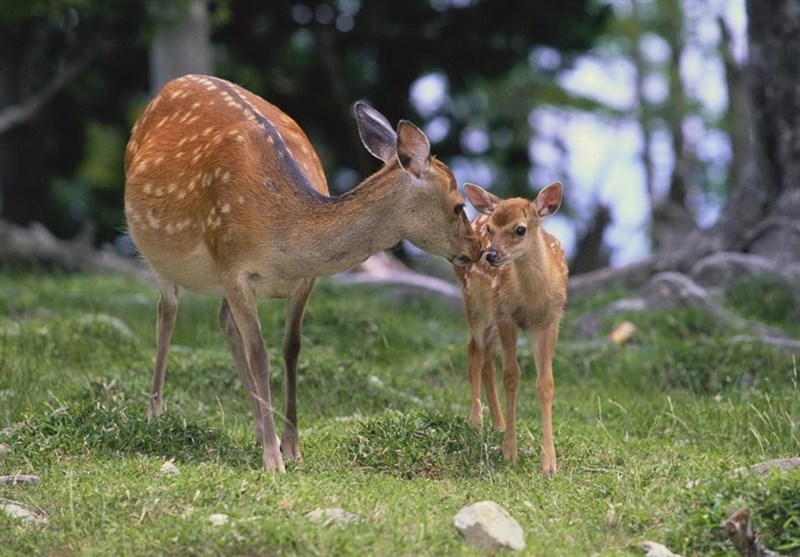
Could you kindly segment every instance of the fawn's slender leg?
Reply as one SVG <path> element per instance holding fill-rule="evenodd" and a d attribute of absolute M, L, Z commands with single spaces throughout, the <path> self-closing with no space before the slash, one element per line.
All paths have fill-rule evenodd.
<path fill-rule="evenodd" d="M 264 437 L 261 408 L 256 397 L 256 390 L 247 362 L 242 338 L 238 328 L 233 318 L 227 298 L 223 298 L 219 310 L 219 323 L 232 355 L 245 391 L 246 398 L 252 413 L 256 430 L 257 441 L 263 445 Z"/>
<path fill-rule="evenodd" d="M 521 371 L 517 359 L 516 351 L 517 331 L 515 324 L 510 321 L 503 321 L 497 323 L 502 353 L 502 369 L 506 400 L 506 428 L 502 446 L 504 459 L 516 460 L 518 452 L 518 447 L 516 435 L 516 399 L 521 377 Z"/>
<path fill-rule="evenodd" d="M 556 473 L 557 468 L 552 421 L 552 406 L 554 395 L 554 382 L 552 366 L 559 329 L 559 322 L 557 321 L 544 329 L 532 333 L 532 338 L 537 374 L 537 391 L 541 412 L 543 437 L 541 457 L 541 466 L 544 475 L 550 477 Z"/>
<path fill-rule="evenodd" d="M 481 429 L 483 424 L 480 384 L 481 386 L 481 369 L 484 357 L 482 348 L 478 346 L 478 344 L 472 336 L 468 343 L 467 357 L 468 369 L 468 375 L 470 380 L 471 390 L 471 409 L 467 424 L 472 428 Z"/>
<path fill-rule="evenodd" d="M 316 279 L 311 278 L 303 280 L 293 294 L 287 301 L 287 311 L 282 351 L 285 364 L 286 380 L 286 390 L 285 423 L 281 443 L 281 449 L 285 460 L 297 460 L 301 458 L 297 420 L 296 393 L 296 378 L 298 358 L 301 346 L 301 327 L 306 307 Z"/>
<path fill-rule="evenodd" d="M 505 422 L 503 417 L 498 394 L 496 380 L 496 355 L 495 347 L 488 347 L 485 351 L 482 370 L 482 377 L 484 389 L 486 393 L 493 425 L 496 431 L 505 431 Z"/>
<path fill-rule="evenodd" d="M 274 425 L 269 382 L 270 367 L 269 358 L 263 339 L 258 314 L 255 293 L 246 278 L 236 279 L 226 281 L 226 291 L 228 303 L 235 323 L 241 336 L 243 349 L 250 378 L 249 385 L 253 386 L 255 392 L 251 392 L 250 396 L 254 397 L 260 407 L 261 422 L 264 435 L 263 450 L 263 462 L 266 469 L 284 473 L 285 469 Z"/>
<path fill-rule="evenodd" d="M 163 279 L 159 278 L 160 295 L 158 303 L 157 318 L 157 353 L 151 393 L 147 414 L 148 419 L 152 419 L 162 413 L 164 408 L 163 391 L 170 340 L 175 325 L 178 306 L 178 285 Z"/>

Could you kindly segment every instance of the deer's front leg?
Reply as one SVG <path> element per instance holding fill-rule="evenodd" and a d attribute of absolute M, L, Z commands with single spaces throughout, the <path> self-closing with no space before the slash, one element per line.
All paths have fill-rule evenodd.
<path fill-rule="evenodd" d="M 467 356 L 468 366 L 468 372 L 471 388 L 471 409 L 468 421 L 468 425 L 473 428 L 482 429 L 482 407 L 480 395 L 481 374 L 484 356 L 483 351 L 478 345 L 476 341 L 471 337 L 468 344 Z"/>
<path fill-rule="evenodd" d="M 543 436 L 541 458 L 541 464 L 543 475 L 550 477 L 556 474 L 557 467 L 552 420 L 552 406 L 554 395 L 554 382 L 552 366 L 558 335 L 559 322 L 555 322 L 548 327 L 540 331 L 535 331 L 532 336 L 537 374 L 537 391 L 542 419 L 542 426 Z"/>
<path fill-rule="evenodd" d="M 281 441 L 281 450 L 285 460 L 297 460 L 301 458 L 297 417 L 296 396 L 296 381 L 297 365 L 301 344 L 301 330 L 303 317 L 315 280 L 306 278 L 298 287 L 291 297 L 287 301 L 287 312 L 282 351 L 285 364 L 286 380 L 286 392 L 285 423 Z"/>
<path fill-rule="evenodd" d="M 517 334 L 516 327 L 511 321 L 498 322 L 498 330 L 502 353 L 502 365 L 503 381 L 506 398 L 506 426 L 502 447 L 504 459 L 515 460 L 518 454 L 518 447 L 516 433 L 516 399 L 521 377 L 521 371 L 517 361 L 516 348 Z"/>
<path fill-rule="evenodd" d="M 150 399 L 147 413 L 148 421 L 161 414 L 164 408 L 163 399 L 163 389 L 165 377 L 170 339 L 175 326 L 178 304 L 178 286 L 159 278 L 160 296 L 158 303 L 156 332 L 157 340 L 157 349 L 156 360 Z"/>
<path fill-rule="evenodd" d="M 503 417 L 498 395 L 496 380 L 496 344 L 485 350 L 482 372 L 482 379 L 494 428 L 497 431 L 505 431 L 505 422 Z"/>
<path fill-rule="evenodd" d="M 254 392 L 249 393 L 259 407 L 261 418 L 261 429 L 264 437 L 262 454 L 264 467 L 268 470 L 273 470 L 283 474 L 285 469 L 274 425 L 269 382 L 270 367 L 268 354 L 263 341 L 257 310 L 255 294 L 249 285 L 234 280 L 226 282 L 226 293 L 232 316 L 241 336 L 243 349 L 250 378 L 248 384 L 252 385 Z"/>

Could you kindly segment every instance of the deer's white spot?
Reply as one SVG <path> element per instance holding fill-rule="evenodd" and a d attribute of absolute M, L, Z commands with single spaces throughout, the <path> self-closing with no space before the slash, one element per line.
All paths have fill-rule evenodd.
<path fill-rule="evenodd" d="M 157 230 L 160 228 L 160 221 L 154 214 L 153 210 L 148 210 L 146 217 L 148 224 L 152 229 Z"/>

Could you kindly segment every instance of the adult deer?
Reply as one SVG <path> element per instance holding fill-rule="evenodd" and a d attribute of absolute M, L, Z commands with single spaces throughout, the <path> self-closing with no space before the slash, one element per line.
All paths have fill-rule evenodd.
<path fill-rule="evenodd" d="M 515 424 L 517 396 L 521 374 L 516 354 L 518 329 L 528 333 L 532 342 L 537 372 L 537 389 L 542 418 L 543 440 L 541 463 L 543 474 L 553 476 L 557 468 L 552 427 L 552 405 L 554 390 L 552 367 L 561 319 L 566 301 L 568 271 L 564 253 L 558 240 L 540 227 L 540 221 L 558 210 L 562 197 L 562 185 L 557 182 L 543 188 L 533 202 L 519 198 L 503 200 L 475 185 L 465 184 L 465 193 L 479 214 L 471 223 L 485 250 L 484 256 L 479 262 L 463 267 L 456 267 L 456 274 L 461 284 L 470 335 L 468 346 L 468 372 L 471 383 L 472 403 L 468 423 L 475 428 L 482 427 L 481 380 L 485 389 L 493 425 L 498 430 L 505 430 L 502 447 L 504 458 L 515 460 L 518 452 Z M 506 420 L 502 415 L 496 387 L 495 364 L 499 344 L 502 354 L 502 372 L 506 398 Z"/>
<path fill-rule="evenodd" d="M 405 239 L 432 253 L 445 256 L 458 265 L 479 259 L 480 248 L 470 227 L 454 177 L 445 164 L 430 156 L 430 144 L 424 133 L 408 121 L 400 121 L 396 132 L 381 114 L 362 102 L 354 105 L 360 136 L 366 149 L 385 165 L 344 196 L 330 197 L 320 160 L 303 131 L 291 118 L 255 94 L 219 78 L 189 74 L 171 82 L 151 101 L 134 127 L 125 154 L 125 214 L 131 236 L 156 275 L 160 290 L 157 321 L 157 353 L 148 417 L 153 418 L 163 411 L 163 388 L 170 338 L 176 319 L 179 287 L 223 296 L 218 319 L 242 379 L 263 451 L 263 464 L 267 470 L 285 471 L 284 460 L 300 459 L 295 390 L 302 318 L 316 277 L 340 272 Z M 258 298 L 287 298 L 286 324 L 282 347 L 286 376 L 285 426 L 279 446 L 275 430 L 269 381 L 270 367 L 257 312 Z"/>

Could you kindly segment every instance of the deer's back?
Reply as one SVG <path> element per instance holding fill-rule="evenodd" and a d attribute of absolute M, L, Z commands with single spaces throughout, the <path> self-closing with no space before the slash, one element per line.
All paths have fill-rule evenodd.
<path fill-rule="evenodd" d="M 219 268 L 226 265 L 225 258 L 252 257 L 275 235 L 285 233 L 293 212 L 303 211 L 303 200 L 315 196 L 327 196 L 328 189 L 321 163 L 306 136 L 294 121 L 276 107 L 257 96 L 227 81 L 205 76 L 189 75 L 170 82 L 148 106 L 133 129 L 126 151 L 125 211 L 129 230 L 139 250 L 158 273 L 189 288 L 202 291 L 218 289 L 220 285 Z"/>

